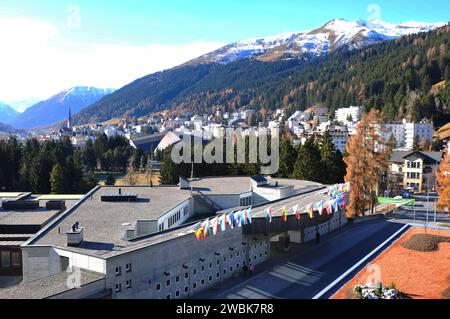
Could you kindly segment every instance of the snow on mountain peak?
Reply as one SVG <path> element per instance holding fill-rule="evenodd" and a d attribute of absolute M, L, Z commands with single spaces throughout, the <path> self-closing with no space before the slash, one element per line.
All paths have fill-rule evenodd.
<path fill-rule="evenodd" d="M 349 21 L 341 18 L 337 18 L 328 22 L 319 28 L 305 31 L 285 33 L 273 36 L 250 39 L 233 43 L 222 48 L 191 61 L 187 64 L 228 63 L 235 61 L 252 58 L 257 58 L 264 61 L 279 59 L 287 59 L 295 57 L 302 57 L 307 58 L 311 56 L 317 56 L 329 53 L 341 47 L 347 46 L 350 49 L 358 48 L 416 33 L 430 31 L 434 29 L 445 25 L 447 23 L 428 23 L 412 21 L 397 24 L 376 20 L 367 21 L 363 20 Z"/>

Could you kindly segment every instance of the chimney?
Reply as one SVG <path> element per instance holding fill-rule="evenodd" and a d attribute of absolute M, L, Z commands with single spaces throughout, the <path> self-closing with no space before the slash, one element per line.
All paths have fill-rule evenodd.
<path fill-rule="evenodd" d="M 69 231 L 66 233 L 67 237 L 67 246 L 72 247 L 78 247 L 83 241 L 83 227 L 80 227 L 79 222 L 75 222 L 77 223 L 73 224 Z"/>
<path fill-rule="evenodd" d="M 191 186 L 189 181 L 185 178 L 181 176 L 179 178 L 179 188 L 182 190 L 189 190 Z"/>

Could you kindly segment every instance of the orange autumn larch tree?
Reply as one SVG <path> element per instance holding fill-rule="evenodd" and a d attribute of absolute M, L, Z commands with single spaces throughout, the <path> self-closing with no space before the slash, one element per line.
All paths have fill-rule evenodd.
<path fill-rule="evenodd" d="M 379 191 L 379 186 L 384 173 L 389 170 L 388 161 L 392 149 L 382 139 L 377 130 L 377 124 L 381 124 L 381 113 L 373 108 L 369 113 L 363 116 L 357 127 L 355 135 L 352 136 L 346 147 L 347 156 L 344 159 L 347 166 L 347 172 L 345 181 L 350 183 L 350 203 L 347 209 L 347 217 L 354 217 L 364 215 L 367 210 L 373 207 L 374 200 Z"/>
<path fill-rule="evenodd" d="M 440 165 L 436 173 L 437 184 L 437 188 L 439 196 L 437 204 L 438 208 L 443 210 L 447 209 L 448 212 L 450 212 L 450 153 L 450 149 L 448 146 L 445 151 L 444 157 L 440 164 Z"/>

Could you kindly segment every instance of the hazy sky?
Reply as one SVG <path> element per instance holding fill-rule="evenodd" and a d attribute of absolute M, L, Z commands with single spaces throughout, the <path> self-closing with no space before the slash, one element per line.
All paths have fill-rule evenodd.
<path fill-rule="evenodd" d="M 322 0 L 278 0 L 274 1 L 254 0 L 145 0 L 72 1 L 50 0 L 0 0 L 0 72 L 0 100 L 12 101 L 33 97 L 46 98 L 64 89 L 78 85 L 118 88 L 144 75 L 177 65 L 234 41 L 292 31 L 299 31 L 317 27 L 330 20 L 337 17 L 349 20 L 378 18 L 390 22 L 420 21 L 433 22 L 445 22 L 450 20 L 450 1 L 396 0 L 369 1 L 361 0 L 326 1 Z"/>

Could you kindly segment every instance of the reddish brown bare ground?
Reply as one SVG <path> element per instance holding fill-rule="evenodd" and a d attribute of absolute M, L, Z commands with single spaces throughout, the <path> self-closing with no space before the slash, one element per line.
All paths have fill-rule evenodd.
<path fill-rule="evenodd" d="M 371 263 L 379 266 L 381 271 L 381 280 L 383 284 L 388 286 L 391 282 L 395 282 L 397 289 L 414 299 L 444 299 L 449 298 L 450 280 L 450 243 L 446 242 L 440 243 L 438 251 L 426 252 L 421 252 L 412 250 L 402 247 L 402 243 L 406 242 L 414 234 L 425 234 L 424 228 L 412 228 L 393 245 L 379 256 Z M 368 265 L 335 294 L 332 299 L 345 299 L 352 298 L 352 290 L 355 285 L 359 283 L 366 284 L 371 273 L 366 269 L 371 266 Z M 427 234 L 450 237 L 450 231 L 428 229 Z"/>

